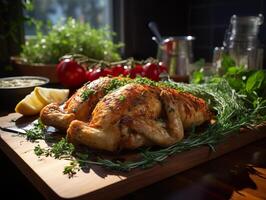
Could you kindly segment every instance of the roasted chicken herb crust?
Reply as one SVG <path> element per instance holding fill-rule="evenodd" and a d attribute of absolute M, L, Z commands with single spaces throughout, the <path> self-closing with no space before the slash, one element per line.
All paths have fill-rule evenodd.
<path fill-rule="evenodd" d="M 211 120 L 212 115 L 207 104 L 203 99 L 196 97 L 191 94 L 174 89 L 163 84 L 159 84 L 143 79 L 138 79 L 134 80 L 125 78 L 114 78 L 104 77 L 85 85 L 81 88 L 63 105 L 53 104 L 48 105 L 41 111 L 40 118 L 45 125 L 53 126 L 60 129 L 67 130 L 67 138 L 69 142 L 76 144 L 83 144 L 92 148 L 110 151 L 115 151 L 123 149 L 134 149 L 143 146 L 149 146 L 158 145 L 163 147 L 167 147 L 183 139 L 184 135 L 184 130 Z"/>

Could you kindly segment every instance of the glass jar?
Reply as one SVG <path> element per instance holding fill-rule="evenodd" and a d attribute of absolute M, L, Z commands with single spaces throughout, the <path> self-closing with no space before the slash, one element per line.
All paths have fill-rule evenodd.
<path fill-rule="evenodd" d="M 223 43 L 223 47 L 214 49 L 214 54 L 213 58 L 215 63 L 218 68 L 219 66 L 219 60 L 222 54 L 227 54 L 235 61 L 237 66 L 242 66 L 247 69 L 261 69 L 263 65 L 263 49 L 258 39 L 259 27 L 263 22 L 264 19 L 262 13 L 257 16 L 244 16 L 242 17 L 234 15 L 231 18 L 229 27 L 226 31 L 225 36 Z"/>

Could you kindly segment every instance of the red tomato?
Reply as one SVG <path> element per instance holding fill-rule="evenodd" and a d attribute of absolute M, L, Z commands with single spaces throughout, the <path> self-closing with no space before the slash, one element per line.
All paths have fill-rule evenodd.
<path fill-rule="evenodd" d="M 93 81 L 91 77 L 91 75 L 93 71 L 93 69 L 90 69 L 86 71 L 86 77 L 87 81 Z"/>
<path fill-rule="evenodd" d="M 138 64 L 137 64 L 132 68 L 130 70 L 130 78 L 135 78 L 137 76 L 143 76 L 143 71 L 144 73 L 143 68 L 143 66 Z"/>
<path fill-rule="evenodd" d="M 76 62 L 74 60 L 68 59 L 64 59 L 58 64 L 56 70 L 57 76 L 60 82 L 61 83 L 65 86 L 67 87 L 74 88 L 81 86 L 85 81 L 86 83 L 86 72 L 84 68 Z"/>
<path fill-rule="evenodd" d="M 123 69 L 124 67 L 124 71 L 123 76 L 127 76 L 130 75 L 131 68 L 128 66 L 124 66 Z"/>
<path fill-rule="evenodd" d="M 112 74 L 114 77 L 122 75 L 125 75 L 125 70 L 123 66 L 121 65 L 115 65 L 117 66 L 113 66 L 112 69 Z"/>
<path fill-rule="evenodd" d="M 101 68 L 97 67 L 93 69 L 90 75 L 91 81 L 95 80 L 102 76 L 103 76 L 103 70 Z"/>
<path fill-rule="evenodd" d="M 111 75 L 112 77 L 113 73 L 112 69 L 108 68 L 104 68 L 103 70 L 102 68 L 102 72 L 101 76 L 106 76 Z"/>
<path fill-rule="evenodd" d="M 160 73 L 158 65 L 155 63 L 148 63 L 143 66 L 144 70 L 144 76 L 150 79 L 155 81 L 159 81 L 159 75 Z"/>

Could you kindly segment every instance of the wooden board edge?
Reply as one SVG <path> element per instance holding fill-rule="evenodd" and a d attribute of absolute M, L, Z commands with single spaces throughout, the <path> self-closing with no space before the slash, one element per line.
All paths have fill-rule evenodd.
<path fill-rule="evenodd" d="M 57 200 L 62 199 L 62 197 L 58 197 L 60 196 L 50 188 L 32 169 L 20 156 L 18 156 L 16 152 L 3 140 L 2 139 L 0 134 L 0 148 L 11 161 L 19 170 L 32 184 L 46 199 L 53 199 Z M 38 187 L 35 186 L 39 185 L 38 186 Z"/>
<path fill-rule="evenodd" d="M 251 132 L 248 130 L 241 131 L 241 133 L 237 133 L 230 136 L 222 143 L 216 146 L 216 150 L 214 153 L 209 147 L 205 146 L 199 147 L 186 152 L 182 152 L 182 154 L 177 154 L 169 158 L 164 162 L 153 167 L 149 169 L 144 170 L 140 169 L 138 174 L 129 178 L 116 183 L 112 185 L 78 197 L 72 198 L 70 200 L 83 200 L 87 199 L 94 200 L 105 200 L 107 195 L 109 199 L 115 199 L 157 182 L 167 178 L 176 174 L 187 170 L 214 159 L 236 150 L 256 141 L 265 138 L 266 134 L 261 132 L 266 131 L 266 127 L 258 128 L 256 132 Z M 202 160 L 199 156 L 197 159 L 197 162 L 182 168 L 181 169 L 175 161 L 181 160 L 187 156 L 195 154 L 195 152 L 202 154 Z M 142 174 L 148 175 L 149 177 L 153 177 L 153 179 L 146 178 L 142 180 Z M 161 172 L 160 176 L 156 176 L 158 169 L 164 172 L 163 175 Z M 240 136 L 243 142 L 235 142 Z M 141 184 L 135 184 L 141 181 Z M 228 148 L 229 145 L 233 148 Z M 61 198 L 64 199 L 70 199 L 68 198 Z"/>

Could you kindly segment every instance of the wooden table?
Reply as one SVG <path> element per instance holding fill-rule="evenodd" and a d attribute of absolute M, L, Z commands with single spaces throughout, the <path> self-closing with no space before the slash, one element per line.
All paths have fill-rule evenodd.
<path fill-rule="evenodd" d="M 213 160 L 176 175 L 124 196 L 119 199 L 147 199 L 152 197 L 156 199 L 241 199 L 266 199 L 266 139 L 261 140 L 253 143 Z M 1 181 L 0 190 L 2 194 L 7 194 L 10 199 L 15 197 L 26 198 L 42 199 L 43 197 L 27 179 L 31 177 L 24 177 L 19 171 L 1 151 L 0 156 L 0 173 Z"/>

